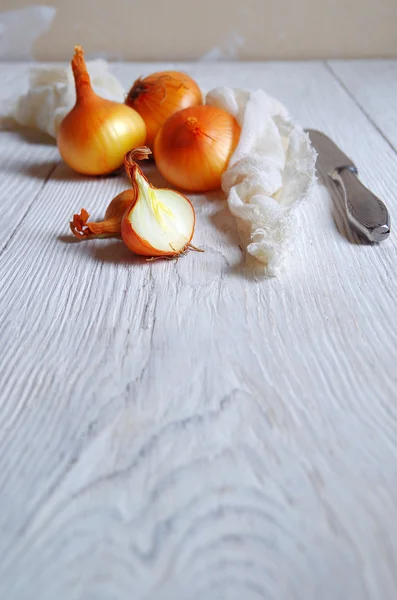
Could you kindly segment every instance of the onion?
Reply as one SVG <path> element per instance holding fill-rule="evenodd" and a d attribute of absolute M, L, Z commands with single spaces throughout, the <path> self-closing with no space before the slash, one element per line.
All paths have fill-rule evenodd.
<path fill-rule="evenodd" d="M 152 74 L 143 79 L 137 79 L 130 90 L 126 99 L 126 104 L 136 110 L 142 117 L 146 125 L 147 132 L 146 145 L 152 148 L 157 133 L 167 118 L 179 110 L 189 107 L 202 104 L 202 94 L 196 82 L 186 74 L 175 71 L 165 71 Z"/>
<path fill-rule="evenodd" d="M 100 175 L 109 173 L 120 167 L 123 163 L 125 153 L 135 147 L 144 144 L 146 137 L 146 129 L 142 117 L 135 111 L 124 104 L 110 101 L 96 95 L 92 88 L 89 75 L 86 68 L 83 49 L 76 45 L 72 65 L 76 89 L 76 104 L 61 122 L 57 137 L 58 149 L 64 161 L 77 172 L 89 175 Z"/>
<path fill-rule="evenodd" d="M 194 232 L 195 222 L 195 213 L 192 205 L 188 199 L 178 192 L 168 189 L 159 189 L 150 184 L 135 161 L 148 158 L 151 153 L 150 148 L 144 147 L 130 151 L 125 157 L 125 167 L 133 188 L 121 193 L 112 200 L 107 209 L 104 222 L 88 222 L 89 214 L 84 208 L 79 214 L 75 214 L 70 224 L 71 230 L 77 238 L 85 240 L 100 237 L 107 237 L 121 234 L 124 242 L 134 253 L 150 257 L 177 256 L 189 248 L 202 251 L 190 244 Z"/>
<path fill-rule="evenodd" d="M 121 233 L 124 242 L 134 253 L 151 257 L 176 256 L 185 251 L 189 246 L 194 233 L 195 221 L 195 212 L 191 203 L 185 196 L 173 190 L 156 188 L 150 184 L 134 159 L 146 159 L 151 151 L 147 148 L 138 148 L 127 154 L 125 160 L 125 167 L 135 192 L 135 201 L 124 214 L 121 224 Z"/>
<path fill-rule="evenodd" d="M 167 120 L 160 130 L 155 140 L 154 153 L 156 164 L 161 174 L 174 186 L 192 192 L 204 192 L 220 188 L 222 174 L 226 168 L 230 158 L 237 146 L 240 134 L 240 128 L 236 120 L 227 112 L 213 106 L 205 105 L 187 108 L 176 113 Z"/>

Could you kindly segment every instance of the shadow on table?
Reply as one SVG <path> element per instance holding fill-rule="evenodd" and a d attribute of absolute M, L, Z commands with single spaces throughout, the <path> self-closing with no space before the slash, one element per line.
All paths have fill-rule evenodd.
<path fill-rule="evenodd" d="M 8 162 L 2 166 L 0 164 L 0 170 L 9 173 L 13 173 L 31 178 L 45 180 L 51 177 L 51 181 L 73 182 L 78 181 L 101 180 L 109 179 L 119 177 L 125 178 L 126 190 L 129 184 L 123 168 L 108 175 L 98 176 L 90 176 L 81 174 L 74 171 L 63 162 L 59 156 L 52 160 L 32 161 L 27 165 L 20 162 Z"/>
<path fill-rule="evenodd" d="M 237 221 L 230 211 L 225 197 L 223 206 L 219 210 L 209 217 L 211 221 L 226 242 L 231 246 L 239 249 L 239 256 L 236 262 L 229 264 L 228 274 L 230 276 L 252 281 L 267 280 L 271 278 L 265 273 L 266 267 L 261 263 L 251 256 L 244 250 L 237 227 Z"/>
<path fill-rule="evenodd" d="M 69 181 L 105 180 L 120 177 L 125 179 L 126 190 L 130 185 L 123 166 L 109 174 L 97 176 L 91 176 L 78 173 L 65 164 L 57 152 L 53 160 L 32 161 L 27 165 L 17 161 L 13 162 L 11 161 L 4 165 L 5 171 L 23 175 L 30 178 L 41 179 L 46 180 L 51 173 L 51 180 L 68 182 Z M 145 164 L 139 163 L 143 171 L 151 183 L 156 187 L 170 187 L 166 180 L 162 177 L 153 163 Z M 0 164 L 0 171 L 3 169 Z"/>
<path fill-rule="evenodd" d="M 0 116 L 0 131 L 13 133 L 24 141 L 30 144 L 37 144 L 55 146 L 56 144 L 55 140 L 48 134 L 34 128 L 25 127 L 16 122 L 11 116 Z"/>
<path fill-rule="evenodd" d="M 136 255 L 129 250 L 119 237 L 109 238 L 102 240 L 104 243 L 100 245 L 94 243 L 94 240 L 79 240 L 71 234 L 69 235 L 61 235 L 57 237 L 59 241 L 66 244 L 79 244 L 84 254 L 94 259 L 102 262 L 115 264 L 142 265 L 148 264 L 148 260 L 144 257 Z M 156 263 L 161 261 L 152 261 Z"/>
<path fill-rule="evenodd" d="M 24 165 L 19 162 L 7 162 L 4 166 L 4 170 L 0 164 L 0 171 L 3 170 L 8 173 L 10 172 L 32 178 L 46 180 L 50 178 L 53 181 L 72 182 L 79 181 L 88 181 L 91 179 L 96 179 L 101 180 L 118 177 L 125 175 L 123 170 L 117 171 L 105 176 L 89 176 L 78 173 L 74 171 L 63 162 L 59 156 L 53 159 L 55 160 L 34 161 Z M 126 177 L 126 188 L 129 186 Z"/>
<path fill-rule="evenodd" d="M 31 179 L 39 179 L 44 181 L 49 179 L 57 181 L 82 181 L 87 180 L 87 176 L 79 174 L 73 171 L 58 158 L 53 158 L 55 160 L 33 161 L 28 164 L 23 164 L 20 162 L 8 162 L 3 165 L 0 165 L 0 172 L 13 173 L 17 175 L 21 175 Z"/>
<path fill-rule="evenodd" d="M 122 241 L 121 239 L 115 240 L 103 245 L 91 245 L 88 251 L 93 259 L 106 263 L 141 266 L 148 265 L 148 260 L 144 257 L 132 253 Z"/>

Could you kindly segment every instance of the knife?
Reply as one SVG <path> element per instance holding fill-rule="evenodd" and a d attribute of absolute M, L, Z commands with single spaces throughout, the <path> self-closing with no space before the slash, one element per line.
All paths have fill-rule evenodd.
<path fill-rule="evenodd" d="M 316 130 L 306 129 L 311 142 L 318 154 L 316 167 L 323 172 L 339 185 L 342 192 L 349 222 L 357 231 L 371 242 L 380 242 L 387 238 L 390 232 L 390 216 L 384 203 L 360 182 L 356 166 L 339 148 L 333 141 L 324 134 Z"/>

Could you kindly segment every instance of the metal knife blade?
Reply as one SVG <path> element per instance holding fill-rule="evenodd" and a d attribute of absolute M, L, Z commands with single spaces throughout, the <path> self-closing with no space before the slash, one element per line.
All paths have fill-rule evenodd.
<path fill-rule="evenodd" d="M 379 242 L 387 238 L 390 232 L 390 216 L 384 203 L 361 183 L 358 177 L 358 171 L 354 164 L 331 139 L 319 131 L 307 129 L 311 142 L 318 154 L 316 168 L 328 176 L 340 186 L 344 200 L 349 223 L 362 235 L 372 242 Z"/>

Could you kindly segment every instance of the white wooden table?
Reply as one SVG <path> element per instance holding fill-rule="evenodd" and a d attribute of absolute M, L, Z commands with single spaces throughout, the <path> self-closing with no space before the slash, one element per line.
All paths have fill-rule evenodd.
<path fill-rule="evenodd" d="M 81 243 L 72 239 L 67 225 L 73 213 L 83 207 L 100 218 L 109 200 L 127 186 L 124 178 L 90 179 L 71 173 L 48 140 L 29 132 L 8 131 L 6 119 L 0 137 L 1 240 L 0 279 L 1 352 L 0 455 L 0 598 L 8 600 L 395 600 L 397 593 L 397 233 L 377 247 L 356 243 L 324 189 L 302 209 L 298 244 L 281 278 L 265 280 L 244 268 L 235 226 L 223 200 L 193 197 L 198 219 L 194 243 L 206 249 L 205 254 L 191 253 L 179 260 L 148 263 L 130 254 L 118 239 Z M 284 102 L 301 125 L 318 128 L 331 135 L 356 162 L 363 181 L 388 204 L 393 221 L 397 212 L 397 62 L 390 61 L 174 65 L 188 70 L 206 90 L 218 84 L 263 88 Z M 1 65 L 1 109 L 7 109 L 7 98 L 26 88 L 28 65 Z M 127 87 L 137 76 L 169 65 L 114 65 L 114 71 Z"/>

